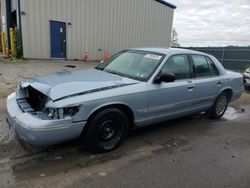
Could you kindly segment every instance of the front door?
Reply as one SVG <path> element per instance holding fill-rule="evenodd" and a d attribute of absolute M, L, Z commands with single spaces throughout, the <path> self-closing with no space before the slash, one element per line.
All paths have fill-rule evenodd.
<path fill-rule="evenodd" d="M 185 55 L 175 55 L 168 60 L 164 66 L 161 71 L 162 74 L 170 73 L 175 75 L 176 79 L 176 82 L 167 83 L 153 84 L 149 84 L 148 89 L 148 117 L 151 119 L 157 118 L 158 119 L 162 119 L 160 118 L 166 119 L 187 114 L 192 110 L 192 106 L 189 106 L 194 99 L 195 94 L 194 91 L 195 88 L 192 84 L 190 68 L 188 57 Z"/>
<path fill-rule="evenodd" d="M 65 22 L 51 21 L 50 22 L 50 26 L 51 44 L 51 57 L 54 58 L 66 58 L 66 24 Z"/>

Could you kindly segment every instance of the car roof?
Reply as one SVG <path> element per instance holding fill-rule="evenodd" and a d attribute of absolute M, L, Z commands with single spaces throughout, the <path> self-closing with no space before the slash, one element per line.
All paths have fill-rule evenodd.
<path fill-rule="evenodd" d="M 167 55 L 172 54 L 194 54 L 207 55 L 209 55 L 201 52 L 200 52 L 192 50 L 180 48 L 132 48 L 134 49 L 130 49 L 128 50 L 133 50 L 148 51 L 152 52 L 159 53 Z"/>

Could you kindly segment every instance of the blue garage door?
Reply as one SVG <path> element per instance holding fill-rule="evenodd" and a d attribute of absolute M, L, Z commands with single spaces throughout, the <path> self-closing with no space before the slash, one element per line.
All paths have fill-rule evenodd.
<path fill-rule="evenodd" d="M 51 44 L 51 57 L 54 58 L 66 58 L 66 24 L 65 22 L 51 21 L 50 22 L 50 26 Z"/>

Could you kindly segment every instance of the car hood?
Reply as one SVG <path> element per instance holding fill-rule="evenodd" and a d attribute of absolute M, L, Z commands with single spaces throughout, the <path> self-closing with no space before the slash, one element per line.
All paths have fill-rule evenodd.
<path fill-rule="evenodd" d="M 47 96 L 54 101 L 59 100 L 77 95 L 81 95 L 116 88 L 138 83 L 139 81 L 127 78 L 109 73 L 102 71 L 94 69 L 89 69 L 87 70 L 83 70 L 71 72 L 67 71 L 63 72 L 59 72 L 48 76 L 38 77 L 27 80 L 25 80 L 20 83 L 20 87 L 23 88 L 31 87 L 42 93 Z"/>

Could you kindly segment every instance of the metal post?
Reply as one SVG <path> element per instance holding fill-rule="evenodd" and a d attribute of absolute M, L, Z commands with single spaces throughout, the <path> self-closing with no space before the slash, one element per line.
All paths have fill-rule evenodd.
<path fill-rule="evenodd" d="M 6 55 L 6 51 L 5 38 L 5 33 L 3 32 L 1 32 L 1 37 L 2 49 L 3 55 Z"/>
<path fill-rule="evenodd" d="M 6 46 L 6 48 L 9 54 L 9 52 L 11 43 L 10 45 L 10 36 L 9 29 L 11 26 L 11 0 L 5 0 L 6 8 L 6 34 L 5 32 L 7 41 Z"/>
<path fill-rule="evenodd" d="M 223 48 L 222 56 L 221 61 L 222 65 L 224 62 L 224 58 L 225 52 L 225 48 Z"/>
<path fill-rule="evenodd" d="M 13 54 L 15 50 L 14 36 L 14 32 L 13 28 L 10 28 L 10 42 L 11 46 L 10 47 L 12 55 L 13 55 Z"/>
<path fill-rule="evenodd" d="M 16 33 L 18 36 L 20 43 L 21 49 L 21 53 L 23 57 L 23 45 L 22 34 L 22 30 L 21 15 L 21 4 L 20 0 L 17 0 L 17 18 L 18 22 L 17 20 L 18 33 Z"/>

